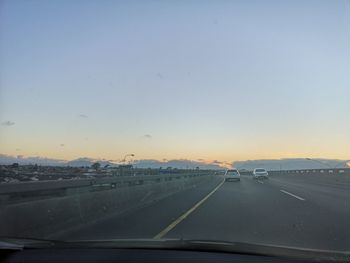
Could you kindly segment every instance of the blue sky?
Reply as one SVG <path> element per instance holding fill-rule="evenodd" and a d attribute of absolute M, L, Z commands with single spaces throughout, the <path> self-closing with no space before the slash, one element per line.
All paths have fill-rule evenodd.
<path fill-rule="evenodd" d="M 0 53 L 0 148 L 2 153 L 13 155 L 36 155 L 65 159 L 71 159 L 83 156 L 98 158 L 116 159 L 126 153 L 133 152 L 139 159 L 148 158 L 163 159 L 180 158 L 228 161 L 261 158 L 318 157 L 346 159 L 350 157 L 350 1 L 85 1 L 15 1 L 1 2 L 0 31 L 1 36 Z"/>

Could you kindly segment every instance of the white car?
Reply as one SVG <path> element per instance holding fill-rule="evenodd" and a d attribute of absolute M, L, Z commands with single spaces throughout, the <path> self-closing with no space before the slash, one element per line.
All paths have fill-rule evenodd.
<path fill-rule="evenodd" d="M 263 168 L 256 168 L 255 170 L 254 168 L 253 174 L 253 178 L 256 179 L 267 179 L 268 177 L 268 172 Z"/>
<path fill-rule="evenodd" d="M 228 169 L 230 170 L 226 170 L 225 175 L 224 174 L 225 181 L 240 181 L 240 174 L 238 170 L 236 169 Z"/>

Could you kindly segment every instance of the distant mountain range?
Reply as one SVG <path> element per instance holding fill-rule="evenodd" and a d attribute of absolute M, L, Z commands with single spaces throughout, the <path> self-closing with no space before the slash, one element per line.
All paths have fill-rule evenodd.
<path fill-rule="evenodd" d="M 196 169 L 197 167 L 201 169 L 223 169 L 223 168 L 220 164 L 214 163 L 207 163 L 199 161 L 194 161 L 183 159 L 179 159 L 181 160 L 169 160 L 165 161 L 151 160 L 137 160 L 132 163 L 135 167 L 140 168 L 161 168 L 159 167 L 165 168 L 169 167 L 181 169 Z"/>
<path fill-rule="evenodd" d="M 87 166 L 91 166 L 93 163 L 98 162 L 100 163 L 102 167 L 107 165 L 112 166 L 117 164 L 111 162 L 107 160 L 102 159 L 95 159 L 84 157 L 85 158 L 80 158 L 73 160 L 65 162 L 66 167 L 67 166 L 78 167 Z"/>
<path fill-rule="evenodd" d="M 289 158 L 287 159 L 253 160 L 241 161 L 237 161 L 232 164 L 235 168 L 251 170 L 258 167 L 267 169 L 268 170 L 283 170 L 306 169 L 312 169 L 343 168 L 350 168 L 350 161 L 335 159 L 321 159 L 299 158 Z"/>
<path fill-rule="evenodd" d="M 52 166 L 56 166 L 65 165 L 66 161 L 65 160 L 53 159 L 42 157 L 25 157 L 20 155 L 16 156 L 12 156 L 3 154 L 0 154 L 0 164 L 5 165 L 7 165 L 15 163 L 19 163 L 20 165 L 33 164 L 43 165 Z"/>
<path fill-rule="evenodd" d="M 103 166 L 108 165 L 117 165 L 113 163 L 103 159 L 97 159 L 89 158 L 85 157 L 76 159 L 69 161 L 65 160 L 53 159 L 42 157 L 25 157 L 18 155 L 20 156 L 13 156 L 2 154 L 0 154 L 0 164 L 9 164 L 18 163 L 21 165 L 27 165 L 32 164 L 52 166 L 71 166 L 76 167 L 87 166 L 91 166 L 93 163 L 98 162 Z"/>
<path fill-rule="evenodd" d="M 76 159 L 70 161 L 53 159 L 41 157 L 30 157 L 16 156 L 18 157 L 2 154 L 0 154 L 0 164 L 4 164 L 7 165 L 15 163 L 19 163 L 21 165 L 36 164 L 40 165 L 57 166 L 62 166 L 83 167 L 91 166 L 93 163 L 98 162 L 103 166 L 107 165 L 111 166 L 115 166 L 120 165 L 104 159 L 97 159 L 89 158 L 85 157 Z M 198 161 L 184 160 L 186 159 L 177 160 L 161 161 L 155 160 L 149 159 L 151 160 L 136 160 L 131 162 L 132 165 L 138 168 L 165 168 L 169 167 L 181 169 L 194 169 L 198 167 L 201 169 L 222 169 L 221 163 L 216 161 L 209 163 Z"/>
<path fill-rule="evenodd" d="M 341 168 L 350 167 L 350 161 L 346 162 L 345 160 L 331 159 L 320 159 L 290 158 L 288 159 L 253 160 L 241 161 L 236 161 L 232 163 L 232 166 L 239 169 L 244 169 L 251 170 L 255 168 L 260 167 L 270 170 L 310 169 L 335 168 Z M 3 164 L 7 165 L 15 163 L 19 163 L 20 165 L 35 164 L 47 166 L 73 166 L 71 167 L 91 166 L 93 163 L 98 162 L 103 166 L 107 165 L 111 166 L 115 166 L 119 165 L 104 159 L 95 159 L 86 157 L 75 159 L 70 161 L 40 157 L 33 157 L 13 156 L 2 154 L 0 154 L 0 164 Z M 198 160 L 194 161 L 185 159 L 181 159 L 161 161 L 150 159 L 145 159 L 141 160 L 135 160 L 130 163 L 135 167 L 140 168 L 165 168 L 169 167 L 181 169 L 194 169 L 198 167 L 201 169 L 223 169 L 228 166 L 226 163 L 217 161 L 207 162 Z"/>

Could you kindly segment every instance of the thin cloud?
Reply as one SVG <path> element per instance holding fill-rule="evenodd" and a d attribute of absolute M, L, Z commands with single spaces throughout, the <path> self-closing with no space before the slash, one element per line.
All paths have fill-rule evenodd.
<path fill-rule="evenodd" d="M 144 137 L 142 138 L 151 139 L 152 139 L 152 135 L 148 134 L 146 134 L 142 136 Z"/>
<path fill-rule="evenodd" d="M 3 124 L 1 125 L 6 126 L 11 126 L 15 125 L 15 122 L 13 122 L 9 120 L 1 123 Z"/>
<path fill-rule="evenodd" d="M 64 147 L 66 145 L 64 144 L 60 144 L 61 147 Z"/>
<path fill-rule="evenodd" d="M 82 118 L 88 118 L 88 116 L 84 114 L 79 114 L 79 117 Z"/>

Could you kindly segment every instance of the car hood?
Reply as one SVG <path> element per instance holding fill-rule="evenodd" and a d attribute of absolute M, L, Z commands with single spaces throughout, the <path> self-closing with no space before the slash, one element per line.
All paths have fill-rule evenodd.
<path fill-rule="evenodd" d="M 30 248 L 58 248 L 56 249 L 68 248 L 72 249 L 77 248 L 117 248 L 140 249 L 153 249 L 176 250 L 202 251 L 205 252 L 219 252 L 240 254 L 266 256 L 306 260 L 318 262 L 350 262 L 350 252 L 346 251 L 337 251 L 299 248 L 299 247 L 280 246 L 269 244 L 264 244 L 237 242 L 218 241 L 206 240 L 161 239 L 117 239 L 95 240 L 56 241 L 52 240 L 13 238 L 0 238 L 0 249 L 7 249 L 20 250 Z"/>

